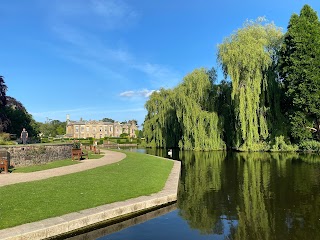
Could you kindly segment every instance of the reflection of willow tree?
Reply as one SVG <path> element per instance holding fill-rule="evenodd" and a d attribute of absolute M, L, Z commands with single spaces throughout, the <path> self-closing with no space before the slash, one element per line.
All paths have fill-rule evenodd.
<path fill-rule="evenodd" d="M 180 159 L 183 159 L 183 173 L 181 177 L 181 186 L 179 186 L 179 201 L 180 215 L 189 222 L 190 227 L 198 229 L 203 233 L 219 233 L 223 232 L 223 225 L 219 218 L 223 210 L 217 207 L 218 199 L 221 194 L 216 194 L 222 187 L 221 178 L 221 174 L 223 167 L 223 162 L 226 156 L 226 152 L 219 151 L 217 152 L 184 152 Z"/>
<path fill-rule="evenodd" d="M 239 196 L 240 196 L 237 208 L 238 214 L 238 225 L 234 233 L 230 234 L 229 239 L 318 239 L 320 232 L 320 223 L 319 219 L 320 207 L 320 197 L 319 193 L 320 181 L 320 157 L 315 155 L 300 155 L 297 153 L 288 153 L 284 154 L 274 153 L 239 153 L 234 155 L 234 158 L 238 159 L 238 176 L 242 181 L 240 179 Z"/>
<path fill-rule="evenodd" d="M 319 239 L 320 233 L 320 223 L 319 219 L 320 213 L 320 196 L 319 192 L 320 184 L 320 157 L 315 154 L 299 154 L 298 158 L 291 159 L 291 164 L 290 168 L 287 168 L 287 177 L 278 181 L 275 195 L 280 197 L 276 200 L 280 203 L 278 208 L 282 210 L 282 214 L 278 220 L 276 231 L 281 238 L 278 239 Z"/>
<path fill-rule="evenodd" d="M 278 176 L 281 177 L 285 177 L 286 175 L 287 169 L 289 169 L 291 164 L 291 160 L 294 159 L 298 158 L 299 154 L 297 152 L 293 152 L 281 153 L 277 152 L 279 153 L 270 153 L 271 161 L 275 163 L 276 163 L 276 167 Z"/>
<path fill-rule="evenodd" d="M 243 168 L 243 181 L 240 187 L 240 194 L 242 195 L 238 208 L 238 217 L 239 219 L 238 226 L 235 237 L 237 239 L 272 239 L 272 233 L 275 227 L 275 222 L 270 213 L 269 215 L 270 205 L 270 190 L 269 186 L 270 182 L 270 172 L 271 168 L 269 158 L 267 160 L 260 157 L 264 155 L 257 153 L 248 153 L 244 154 L 240 154 L 236 155 L 238 159 L 239 166 L 244 159 Z"/>

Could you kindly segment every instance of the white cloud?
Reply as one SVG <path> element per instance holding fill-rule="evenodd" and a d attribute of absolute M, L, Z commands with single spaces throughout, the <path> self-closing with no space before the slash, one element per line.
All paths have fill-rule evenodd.
<path fill-rule="evenodd" d="M 152 90 L 142 89 L 144 90 L 136 91 L 127 91 L 120 93 L 120 96 L 123 97 L 131 98 L 136 97 L 142 97 L 146 98 L 150 97 L 150 95 L 156 90 Z"/>

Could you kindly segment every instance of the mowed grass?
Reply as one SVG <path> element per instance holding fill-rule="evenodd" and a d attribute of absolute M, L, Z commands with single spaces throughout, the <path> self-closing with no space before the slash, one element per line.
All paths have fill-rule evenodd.
<path fill-rule="evenodd" d="M 152 156 L 133 152 L 124 152 L 127 156 L 125 159 L 117 163 L 81 172 L 38 181 L 17 184 L 0 187 L 0 229 L 7 228 L 23 224 L 82 210 L 98 206 L 154 193 L 162 190 L 173 166 L 173 162 Z"/>
<path fill-rule="evenodd" d="M 26 173 L 40 171 L 55 168 L 66 166 L 67 166 L 80 163 L 80 162 L 76 160 L 74 161 L 73 162 L 71 158 L 69 159 L 65 159 L 51 162 L 44 164 L 31 166 L 23 167 L 17 167 L 13 169 L 9 170 L 15 173 Z M 89 159 L 97 159 L 103 157 L 103 155 L 101 154 L 94 154 L 90 152 L 89 153 Z"/>

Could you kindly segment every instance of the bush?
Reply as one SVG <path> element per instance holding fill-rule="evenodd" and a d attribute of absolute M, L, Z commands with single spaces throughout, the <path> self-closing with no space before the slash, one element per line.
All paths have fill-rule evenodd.
<path fill-rule="evenodd" d="M 0 145 L 12 145 L 16 143 L 14 141 L 10 141 L 10 134 L 8 133 L 0 133 Z"/>
<path fill-rule="evenodd" d="M 304 140 L 306 141 L 301 141 L 299 144 L 299 150 L 304 151 L 313 151 L 320 152 L 320 142 L 313 140 Z"/>
<path fill-rule="evenodd" d="M 295 145 L 287 144 L 285 141 L 284 136 L 281 135 L 281 136 L 275 138 L 275 140 L 274 144 L 271 148 L 270 151 L 297 151 L 298 149 L 299 148 Z"/>

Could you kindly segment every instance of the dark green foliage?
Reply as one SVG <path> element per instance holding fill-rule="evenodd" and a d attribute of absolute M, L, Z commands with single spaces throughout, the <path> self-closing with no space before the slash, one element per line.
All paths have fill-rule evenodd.
<path fill-rule="evenodd" d="M 296 145 L 291 145 L 291 141 L 297 142 L 309 139 L 320 139 L 320 24 L 316 12 L 306 4 L 302 9 L 300 15 L 292 15 L 288 28 L 288 32 L 283 36 L 282 31 L 272 23 L 266 23 L 264 18 L 259 18 L 255 21 L 247 21 L 244 26 L 223 41 L 218 48 L 218 58 L 226 77 L 230 78 L 231 82 L 223 81 L 216 85 L 216 72 L 214 68 L 209 70 L 198 69 L 185 77 L 182 83 L 172 90 L 162 89 L 152 95 L 146 106 L 148 112 L 144 124 L 144 134 L 147 146 L 152 147 L 177 147 L 188 150 L 208 150 L 230 148 L 242 151 L 292 151 L 297 150 Z"/>
<path fill-rule="evenodd" d="M 39 124 L 39 128 L 42 134 L 47 137 L 49 136 L 51 137 L 55 137 L 58 135 L 64 135 L 66 132 L 66 122 L 62 122 L 58 120 L 52 120 L 44 123 L 37 123 Z"/>
<path fill-rule="evenodd" d="M 2 76 L 0 76 L 0 132 L 4 131 L 9 123 L 9 121 L 5 113 L 6 100 L 6 96 L 7 86 L 5 84 L 4 80 Z"/>
<path fill-rule="evenodd" d="M 113 119 L 109 118 L 103 118 L 102 121 L 105 122 L 109 122 L 114 123 L 115 121 Z"/>
<path fill-rule="evenodd" d="M 307 140 L 305 141 L 301 141 L 299 144 L 299 150 L 304 151 L 311 151 L 320 152 L 320 142 L 313 140 Z"/>
<path fill-rule="evenodd" d="M 234 145 L 235 134 L 234 111 L 232 103 L 231 96 L 232 87 L 231 82 L 225 81 L 227 80 L 223 80 L 218 84 L 213 86 L 212 98 L 214 99 L 214 108 L 215 110 L 218 114 L 220 123 L 222 124 L 223 133 L 223 138 L 226 144 L 231 149 Z"/>
<path fill-rule="evenodd" d="M 293 14 L 291 17 L 280 54 L 279 67 L 279 72 L 283 82 L 286 95 L 286 106 L 283 107 L 287 111 L 291 124 L 291 136 L 296 141 L 313 138 L 309 127 L 314 127 L 317 131 L 314 136 L 320 141 L 320 133 L 319 129 L 320 117 L 320 43 L 320 24 L 316 12 L 310 6 L 306 5 L 302 8 L 300 15 Z"/>
<path fill-rule="evenodd" d="M 25 127 L 28 132 L 29 136 L 29 140 L 34 141 L 38 141 L 37 139 L 39 131 L 38 132 L 38 127 L 36 123 L 32 117 L 27 111 L 24 107 L 22 103 L 18 101 L 14 98 L 6 95 L 7 87 L 2 76 L 0 76 L 0 132 L 6 132 L 12 134 L 16 134 L 17 137 L 20 137 L 21 129 Z"/>
<path fill-rule="evenodd" d="M 0 76 L 0 108 L 4 107 L 5 105 L 6 107 L 6 95 L 7 87 L 4 81 L 3 76 Z"/>
<path fill-rule="evenodd" d="M 121 136 L 119 137 L 124 138 L 129 136 L 129 134 L 127 133 L 123 133 L 119 135 Z"/>
<path fill-rule="evenodd" d="M 39 130 L 38 131 L 39 127 L 38 125 L 33 118 L 31 114 L 29 114 L 25 108 L 22 104 L 22 103 L 11 97 L 7 97 L 7 104 L 4 109 L 5 114 L 8 120 L 8 123 L 4 131 L 12 134 L 16 134 L 19 139 L 22 128 L 26 128 L 28 132 L 30 140 L 37 142 Z"/>

